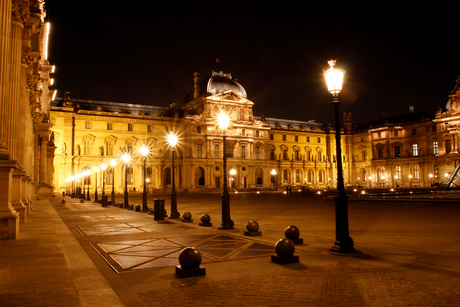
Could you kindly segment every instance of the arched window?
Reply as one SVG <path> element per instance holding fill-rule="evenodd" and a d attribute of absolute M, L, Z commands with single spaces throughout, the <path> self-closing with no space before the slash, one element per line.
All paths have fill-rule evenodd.
<path fill-rule="evenodd" d="M 385 167 L 383 166 L 381 167 L 380 168 L 380 179 L 381 181 L 385 181 Z"/>
<path fill-rule="evenodd" d="M 320 182 L 324 182 L 324 170 L 320 169 L 322 170 L 319 170 L 318 175 L 318 181 Z"/>
<path fill-rule="evenodd" d="M 301 181 L 301 176 L 302 178 L 300 170 L 297 169 L 296 172 L 295 177 L 296 183 L 302 182 Z"/>
<path fill-rule="evenodd" d="M 262 170 L 259 168 L 257 168 L 255 172 L 256 182 L 257 185 L 262 185 L 263 183 L 262 174 Z"/>
<path fill-rule="evenodd" d="M 310 183 L 312 183 L 313 177 L 314 173 L 313 175 L 313 170 L 309 169 L 307 173 L 307 181 Z"/>

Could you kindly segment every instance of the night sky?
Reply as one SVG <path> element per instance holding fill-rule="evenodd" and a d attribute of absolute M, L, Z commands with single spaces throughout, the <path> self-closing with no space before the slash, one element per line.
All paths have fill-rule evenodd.
<path fill-rule="evenodd" d="M 120 2 L 47 0 L 47 20 L 52 24 L 50 40 L 50 63 L 56 65 L 55 86 L 61 98 L 65 91 L 70 91 L 73 98 L 168 106 L 172 103 L 182 104 L 193 87 L 193 73 L 210 74 L 212 70 L 231 73 L 246 90 L 249 98 L 255 103 L 254 114 L 260 116 L 305 120 L 314 119 L 322 123 L 333 123 L 332 96 L 327 92 L 322 72 L 328 68 L 327 61 L 332 58 L 337 59 L 337 67 L 346 70 L 344 88 L 339 97 L 342 102 L 340 112 L 352 112 L 354 123 L 365 123 L 369 120 L 380 118 L 382 112 L 389 116 L 408 112 L 409 105 L 414 105 L 415 110 L 434 114 L 439 106 L 444 108 L 460 70 L 458 27 L 455 6 L 436 7 L 432 2 L 429 7 L 385 6 L 373 2 L 367 6 L 334 5 L 320 5 L 313 1 L 288 1 L 280 2 L 258 1 L 129 1 Z"/>

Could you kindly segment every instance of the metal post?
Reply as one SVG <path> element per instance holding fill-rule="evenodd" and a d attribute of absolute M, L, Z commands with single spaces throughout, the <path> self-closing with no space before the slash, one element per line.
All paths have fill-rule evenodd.
<path fill-rule="evenodd" d="M 127 187 L 128 183 L 127 164 L 126 162 L 125 165 L 125 182 L 124 199 L 124 204 L 123 208 L 126 209 L 129 207 L 128 200 L 128 191 Z"/>
<path fill-rule="evenodd" d="M 337 167 L 337 195 L 335 198 L 336 231 L 336 239 L 332 248 L 330 251 L 343 253 L 355 252 L 353 240 L 349 235 L 348 212 L 348 197 L 345 191 L 343 176 L 341 145 L 341 140 L 338 109 L 340 102 L 335 95 L 333 103 L 335 114 L 335 128 Z"/>
<path fill-rule="evenodd" d="M 171 151 L 172 153 L 172 183 L 171 202 L 171 211 L 170 218 L 179 218 L 180 216 L 179 212 L 177 210 L 177 194 L 175 188 L 175 167 L 174 163 L 175 155 L 175 146 L 173 146 Z"/>
<path fill-rule="evenodd" d="M 115 166 L 112 166 L 112 185 L 111 202 L 112 206 L 115 206 L 115 197 L 114 184 L 115 186 L 114 176 Z"/>
<path fill-rule="evenodd" d="M 144 156 L 143 167 L 143 188 L 142 207 L 142 212 L 148 212 L 149 210 L 147 204 L 147 200 L 146 181 L 146 156 Z"/>
<path fill-rule="evenodd" d="M 226 139 L 225 130 L 224 128 L 223 141 L 223 177 L 223 194 L 221 195 L 222 201 L 222 221 L 221 226 L 217 227 L 220 229 L 233 229 L 234 223 L 231 219 L 230 214 L 230 196 L 228 191 L 227 174 L 227 168 L 226 145 Z"/>

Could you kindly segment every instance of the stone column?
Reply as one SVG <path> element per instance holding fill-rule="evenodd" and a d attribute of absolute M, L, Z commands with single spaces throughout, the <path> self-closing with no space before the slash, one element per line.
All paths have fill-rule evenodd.
<path fill-rule="evenodd" d="M 48 135 L 46 134 L 40 134 L 39 143 L 40 141 L 40 149 L 39 170 L 39 183 L 47 183 L 47 177 L 46 179 L 47 169 L 47 155 Z"/>
<path fill-rule="evenodd" d="M 25 222 L 27 216 L 26 207 L 22 202 L 21 198 L 22 192 L 23 194 L 22 186 L 22 182 L 23 172 L 19 170 L 17 170 L 12 173 L 12 184 L 11 203 L 14 209 L 20 216 L 20 222 Z"/>
<path fill-rule="evenodd" d="M 0 145 L 7 146 L 7 134 L 9 130 L 7 117 L 8 113 L 8 105 L 7 101 L 9 85 L 10 57 L 10 46 L 11 24 L 11 11 L 12 7 L 11 0 L 0 0 Z"/>
<path fill-rule="evenodd" d="M 16 239 L 19 232 L 19 213 L 15 211 L 11 203 L 11 195 L 13 182 L 12 175 L 14 170 L 18 168 L 16 161 L 8 160 L 0 160 L 0 185 L 2 188 L 2 193 L 0 193 L 0 239 Z"/>
<path fill-rule="evenodd" d="M 28 192 L 29 186 L 30 177 L 26 175 L 25 174 L 22 178 L 21 183 L 22 181 L 22 189 L 21 200 L 24 205 L 26 208 L 26 215 L 29 215 L 30 213 L 31 207 L 31 203 L 28 196 L 29 196 Z"/>

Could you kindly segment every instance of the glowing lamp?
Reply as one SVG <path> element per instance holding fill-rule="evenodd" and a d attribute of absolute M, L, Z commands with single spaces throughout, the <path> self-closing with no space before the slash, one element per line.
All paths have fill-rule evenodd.
<path fill-rule="evenodd" d="M 343 83 L 343 80 L 345 72 L 344 70 L 334 68 L 335 64 L 336 64 L 336 60 L 331 60 L 327 62 L 330 66 L 330 68 L 323 73 L 325 77 L 328 89 L 329 92 L 335 97 L 337 97 L 340 92 L 341 92 Z"/>

